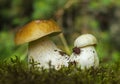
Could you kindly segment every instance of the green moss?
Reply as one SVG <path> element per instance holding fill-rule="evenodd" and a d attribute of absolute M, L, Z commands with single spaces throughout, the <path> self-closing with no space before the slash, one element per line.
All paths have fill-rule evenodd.
<path fill-rule="evenodd" d="M 3 62 L 0 63 L 0 84 L 88 84 L 113 84 L 120 83 L 120 63 L 118 62 L 114 63 L 116 64 L 108 65 L 99 65 L 101 66 L 97 69 L 94 69 L 92 68 L 88 70 L 83 71 L 78 68 L 77 68 L 74 66 L 70 66 L 67 68 L 63 67 L 63 68 L 57 71 L 53 69 L 48 70 L 42 69 L 41 71 L 37 68 L 33 67 L 29 68 L 28 67 L 27 63 L 20 61 L 19 58 L 15 57 L 17 58 L 15 60 L 11 59 L 11 63 Z"/>

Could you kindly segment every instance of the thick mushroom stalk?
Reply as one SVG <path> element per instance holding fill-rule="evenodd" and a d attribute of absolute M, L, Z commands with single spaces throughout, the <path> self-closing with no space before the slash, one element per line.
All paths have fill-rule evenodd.
<path fill-rule="evenodd" d="M 95 45 L 97 42 L 96 38 L 92 35 L 90 34 L 85 34 L 80 36 L 75 40 L 74 44 L 75 48 L 74 47 L 73 52 L 70 58 L 70 62 L 74 62 L 77 66 L 78 68 L 79 66 L 82 70 L 86 69 L 89 69 L 91 67 L 97 68 L 99 65 L 99 61 L 97 53 L 95 49 Z"/>
<path fill-rule="evenodd" d="M 51 63 L 51 67 L 52 66 L 57 70 L 61 68 L 61 66 L 68 66 L 68 65 L 67 61 L 63 60 L 60 60 L 64 57 L 62 56 L 61 56 L 60 52 L 61 50 L 57 48 L 57 46 L 50 40 L 48 39 L 50 38 L 43 38 L 45 39 L 40 39 L 33 41 L 29 43 L 28 54 L 28 60 L 34 59 L 35 62 L 39 63 L 41 63 L 36 66 L 42 67 L 46 69 L 48 69 L 50 67 L 49 64 L 50 63 Z"/>

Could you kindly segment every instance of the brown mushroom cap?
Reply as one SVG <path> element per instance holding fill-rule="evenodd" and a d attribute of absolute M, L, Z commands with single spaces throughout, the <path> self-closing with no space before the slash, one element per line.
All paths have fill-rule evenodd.
<path fill-rule="evenodd" d="M 24 43 L 33 41 L 46 36 L 53 34 L 57 34 L 61 32 L 61 30 L 59 26 L 57 25 L 55 21 L 51 20 L 34 20 L 36 21 L 31 21 L 31 22 L 24 26 L 19 30 L 18 31 L 15 36 L 15 44 L 20 45 L 18 44 L 23 44 Z"/>

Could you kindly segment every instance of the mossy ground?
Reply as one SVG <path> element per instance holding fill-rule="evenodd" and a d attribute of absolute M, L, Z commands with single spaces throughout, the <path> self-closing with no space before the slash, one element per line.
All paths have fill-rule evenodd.
<path fill-rule="evenodd" d="M 15 60 L 11 60 L 11 63 L 3 62 L 0 63 L 0 84 L 116 84 L 120 83 L 120 62 L 109 65 L 105 64 L 107 65 L 101 64 L 100 67 L 98 69 L 94 69 L 92 68 L 88 70 L 82 71 L 78 68 L 74 67 L 76 66 L 71 66 L 67 68 L 63 67 L 63 68 L 57 71 L 53 69 L 47 70 L 42 69 L 41 71 L 34 67 L 34 65 L 30 68 L 27 67 L 27 63 L 23 62 L 21 62 L 17 57 Z"/>

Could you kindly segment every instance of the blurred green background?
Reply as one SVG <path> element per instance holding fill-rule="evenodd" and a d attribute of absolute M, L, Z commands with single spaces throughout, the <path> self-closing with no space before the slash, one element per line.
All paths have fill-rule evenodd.
<path fill-rule="evenodd" d="M 94 35 L 95 35 L 98 40 L 98 44 L 96 47 L 100 60 L 101 63 L 113 63 L 117 61 L 119 61 L 120 57 L 120 0 L 0 0 L 0 61 L 7 60 L 12 57 L 13 59 L 15 56 L 19 56 L 21 60 L 25 59 L 27 55 L 27 44 L 16 46 L 14 43 L 14 36 L 16 31 L 22 26 L 31 21 L 37 19 L 54 19 L 61 27 L 63 31 L 65 37 L 70 49 L 71 53 L 68 54 L 72 53 L 73 44 L 75 39 L 80 35 L 86 33 L 90 33 Z M 53 39 L 58 47 L 62 48 L 61 49 L 65 50 L 64 46 L 63 45 L 61 40 L 60 42 L 60 37 L 54 37 Z"/>

